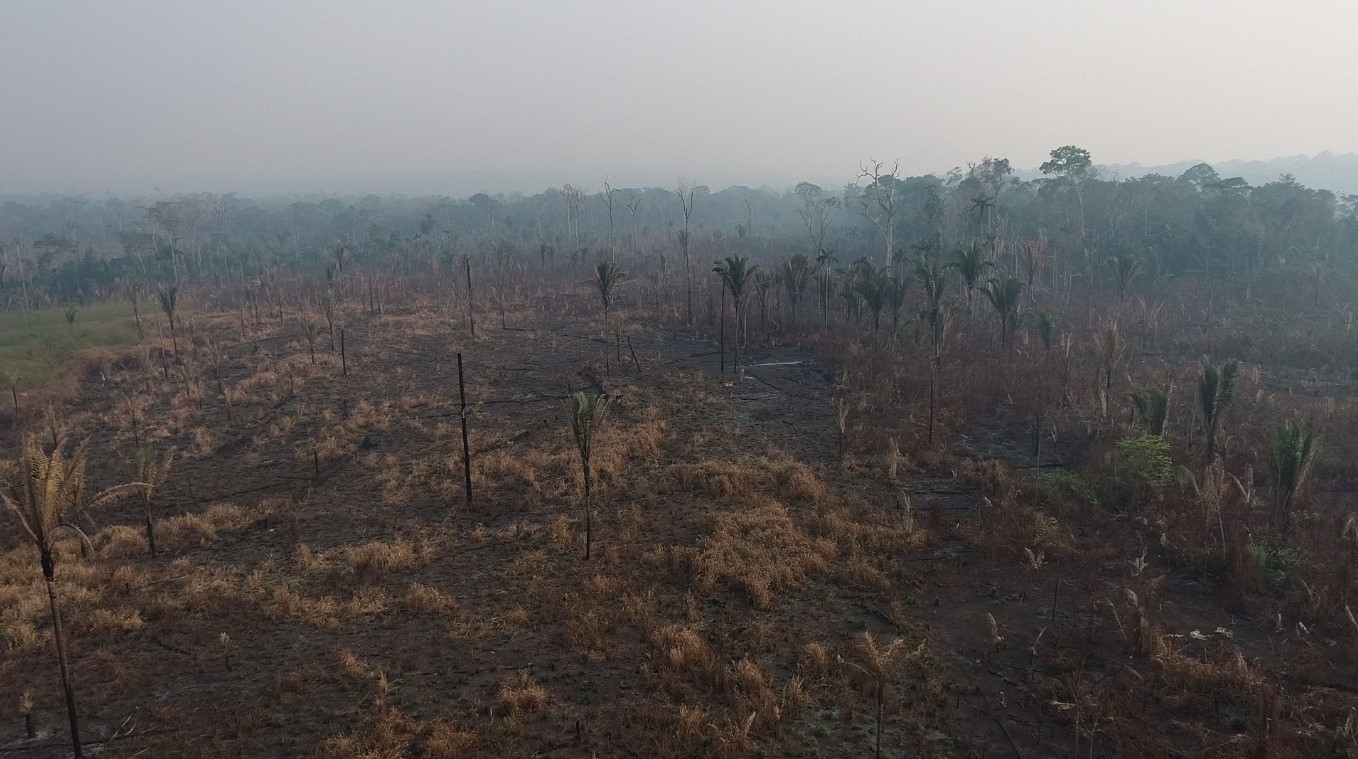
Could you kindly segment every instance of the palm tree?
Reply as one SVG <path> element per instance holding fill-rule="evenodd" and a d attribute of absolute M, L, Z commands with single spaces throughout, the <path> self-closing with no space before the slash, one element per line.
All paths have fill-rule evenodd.
<path fill-rule="evenodd" d="M 1238 361 L 1229 360 L 1219 368 L 1204 360 L 1198 387 L 1198 398 L 1200 407 L 1203 414 L 1207 463 L 1211 464 L 1216 454 L 1216 434 L 1222 422 L 1225 412 L 1233 397 L 1234 386 L 1239 370 Z"/>
<path fill-rule="evenodd" d="M 177 304 L 177 295 L 179 288 L 178 286 L 169 286 L 168 288 L 160 289 L 157 292 L 162 310 L 167 316 L 169 322 L 173 345 L 176 358 L 178 357 L 178 350 L 174 316 Z"/>
<path fill-rule="evenodd" d="M 616 263 L 609 261 L 601 261 L 596 265 L 594 282 L 601 298 L 605 316 L 610 312 L 616 286 L 627 275 Z"/>
<path fill-rule="evenodd" d="M 881 270 L 865 260 L 862 267 L 857 267 L 858 273 L 853 282 L 853 291 L 868 308 L 872 315 L 874 332 L 879 331 L 881 314 L 886 305 L 889 295 L 887 291 L 887 278 Z"/>
<path fill-rule="evenodd" d="M 1056 344 L 1059 331 L 1059 316 L 1047 310 L 1034 311 L 1034 326 L 1047 354 L 1050 354 L 1052 347 Z"/>
<path fill-rule="evenodd" d="M 982 291 L 995 310 L 1000 319 L 1001 329 L 1001 350 L 1008 348 L 1010 336 L 1017 323 L 1024 284 L 1019 278 L 1007 274 L 998 279 L 991 279 Z"/>
<path fill-rule="evenodd" d="M 756 270 L 752 275 L 751 292 L 758 304 L 760 315 L 760 330 L 767 335 L 767 311 L 769 295 L 775 290 L 774 278 L 762 270 Z"/>
<path fill-rule="evenodd" d="M 1318 446 L 1318 440 L 1314 434 L 1306 430 L 1297 421 L 1289 419 L 1280 424 L 1275 433 L 1272 454 L 1272 468 L 1275 480 L 1276 496 L 1274 517 L 1276 527 L 1280 533 L 1286 533 L 1290 524 L 1290 515 L 1297 497 L 1303 491 L 1312 472 L 1312 467 Z"/>
<path fill-rule="evenodd" d="M 978 288 L 982 276 L 993 263 L 986 258 L 984 245 L 974 242 L 959 248 L 956 252 L 952 264 L 962 278 L 965 287 L 968 317 L 972 314 L 975 292 Z"/>
<path fill-rule="evenodd" d="M 988 195 L 984 193 L 971 199 L 971 210 L 977 211 L 977 224 L 978 230 L 982 228 L 988 212 L 996 207 L 996 198 Z"/>
<path fill-rule="evenodd" d="M 169 449 L 158 459 L 150 448 L 141 448 L 137 451 L 135 463 L 135 474 L 138 482 L 143 483 L 145 487 L 142 493 L 142 500 L 146 532 L 150 556 L 155 559 L 157 552 L 153 518 L 151 514 L 151 508 L 156 495 L 167 479 L 172 465 L 175 452 L 173 448 Z"/>
<path fill-rule="evenodd" d="M 808 286 L 810 281 L 812 270 L 811 264 L 807 256 L 803 254 L 796 254 L 785 259 L 782 264 L 780 272 L 782 283 L 788 295 L 792 316 L 792 321 L 795 327 L 797 320 L 798 305 L 804 292 Z"/>
<path fill-rule="evenodd" d="M 1135 414 L 1145 428 L 1148 434 L 1160 437 L 1164 437 L 1169 414 L 1172 385 L 1167 385 L 1162 387 L 1153 387 L 1132 393 L 1130 399 Z"/>
<path fill-rule="evenodd" d="M 906 302 L 908 291 L 913 278 L 909 274 L 899 275 L 894 272 L 886 276 L 884 285 L 886 298 L 886 304 L 891 314 L 893 336 L 897 335 L 900 325 L 900 317 Z"/>
<path fill-rule="evenodd" d="M 1110 262 L 1117 280 L 1119 296 L 1119 309 L 1121 309 L 1129 285 L 1142 268 L 1143 262 L 1141 257 L 1129 251 L 1122 251 L 1110 258 Z"/>
<path fill-rule="evenodd" d="M 571 415 L 571 429 L 581 461 L 583 478 L 583 496 L 586 530 L 586 544 L 585 559 L 589 560 L 591 556 L 592 540 L 592 510 L 590 501 L 592 480 L 591 464 L 593 437 L 602 422 L 609 400 L 608 396 L 591 392 L 577 391 L 571 397 L 570 411 Z"/>
<path fill-rule="evenodd" d="M 862 269 L 858 266 L 852 266 L 847 269 L 842 269 L 837 272 L 839 287 L 839 298 L 844 301 L 845 311 L 845 328 L 849 326 L 851 318 L 856 324 L 861 318 L 861 311 L 862 301 L 858 289 L 858 284 Z"/>
<path fill-rule="evenodd" d="M 717 262 L 713 270 L 720 278 L 732 297 L 735 314 L 735 337 L 733 364 L 739 376 L 740 370 L 740 351 L 742 327 L 742 306 L 744 298 L 748 295 L 754 276 L 759 269 L 758 265 L 751 264 L 750 260 L 742 255 L 736 255 Z"/>
<path fill-rule="evenodd" d="M 18 520 L 29 540 L 38 549 L 41 568 L 48 592 L 55 644 L 76 759 L 83 759 L 75 700 L 67 659 L 65 641 L 55 583 L 55 560 L 53 549 L 57 530 L 62 527 L 72 528 L 69 519 L 79 513 L 143 491 L 146 485 L 140 483 L 124 484 L 107 489 L 86 500 L 82 500 L 86 469 L 85 447 L 81 446 L 69 458 L 65 454 L 65 440 L 59 441 L 50 456 L 46 455 L 36 437 L 29 435 L 23 439 L 14 474 L 6 479 L 0 491 L 0 498 Z"/>
<path fill-rule="evenodd" d="M 1114 374 L 1121 362 L 1125 351 L 1125 344 L 1118 323 L 1114 321 L 1110 321 L 1103 326 L 1098 334 L 1093 338 L 1099 353 L 1100 361 L 1104 376 L 1104 394 L 1110 392 Z"/>
<path fill-rule="evenodd" d="M 906 659 L 903 639 L 897 638 L 885 644 L 879 644 L 872 634 L 865 630 L 859 638 L 858 649 L 863 661 L 863 665 L 853 664 L 872 679 L 876 708 L 875 757 L 881 758 L 881 739 L 885 690 L 887 684 Z"/>
<path fill-rule="evenodd" d="M 921 258 L 916 267 L 916 277 L 920 282 L 924 290 L 925 300 L 921 317 L 929 325 L 931 332 L 931 340 L 934 347 L 933 353 L 935 360 L 940 356 L 943 334 L 945 305 L 943 299 L 946 288 L 948 267 L 935 260 Z"/>

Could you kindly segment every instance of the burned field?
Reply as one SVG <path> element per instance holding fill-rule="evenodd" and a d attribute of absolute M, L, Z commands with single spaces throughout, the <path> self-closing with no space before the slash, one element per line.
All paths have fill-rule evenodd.
<path fill-rule="evenodd" d="M 1357 629 L 1347 596 L 1358 544 L 1351 523 L 1353 384 L 1342 359 L 1356 342 L 1339 318 L 1290 317 L 1272 341 L 1241 328 L 1243 306 L 1202 317 L 1181 292 L 1049 326 L 1008 328 L 1004 310 L 956 304 L 934 333 L 928 312 L 904 326 L 845 313 L 817 315 L 749 301 L 738 318 L 710 286 L 700 290 L 691 327 L 674 286 L 623 287 L 606 313 L 575 271 L 493 271 L 490 295 L 470 304 L 456 277 L 341 282 L 322 297 L 308 280 L 279 281 L 267 302 L 230 287 L 190 293 L 175 321 L 130 348 L 86 349 L 66 369 L 65 393 L 46 407 L 18 398 L 5 445 L 17 453 L 24 428 L 49 455 L 54 441 L 86 442 L 87 490 L 158 478 L 155 489 L 74 515 L 52 544 L 72 682 L 87 753 L 102 756 L 510 757 L 515 756 L 1342 756 L 1352 751 Z M 12 529 L 0 555 L 0 685 L 8 754 L 61 757 L 71 751 L 38 550 Z M 1322 442 L 1299 460 L 1286 493 L 1284 419 Z M 586 506 L 576 391 L 596 402 Z M 466 498 L 458 354 L 464 367 L 472 500 Z M 165 471 L 136 469 L 138 451 L 151 451 Z"/>

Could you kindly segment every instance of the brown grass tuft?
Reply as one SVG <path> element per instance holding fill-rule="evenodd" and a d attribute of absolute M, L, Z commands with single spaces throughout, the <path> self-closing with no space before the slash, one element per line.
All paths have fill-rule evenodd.
<path fill-rule="evenodd" d="M 542 687 L 526 672 L 521 672 L 517 678 L 502 683 L 494 701 L 495 709 L 502 717 L 511 718 L 523 713 L 539 711 L 551 701 L 548 692 Z"/>
<path fill-rule="evenodd" d="M 474 733 L 462 731 L 444 723 L 438 723 L 430 732 L 425 741 L 420 755 L 421 759 L 459 759 L 466 756 L 476 746 L 478 739 Z"/>

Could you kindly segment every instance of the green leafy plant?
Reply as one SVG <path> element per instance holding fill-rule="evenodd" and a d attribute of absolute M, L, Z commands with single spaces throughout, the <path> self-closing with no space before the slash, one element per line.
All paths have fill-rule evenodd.
<path fill-rule="evenodd" d="M 1130 398 L 1134 412 L 1139 422 L 1150 435 L 1160 437 L 1164 436 L 1169 415 L 1172 386 L 1166 385 L 1161 387 L 1151 387 L 1133 393 Z"/>
<path fill-rule="evenodd" d="M 1297 571 L 1305 565 L 1305 558 L 1301 551 L 1276 540 L 1250 541 L 1246 548 L 1247 555 L 1261 577 L 1265 589 L 1278 593 L 1285 588 Z"/>
<path fill-rule="evenodd" d="M 1222 423 L 1225 412 L 1233 398 L 1235 384 L 1239 371 L 1238 361 L 1231 360 L 1218 367 L 1204 360 L 1198 386 L 1198 401 L 1203 415 L 1205 440 L 1205 455 L 1208 463 L 1215 459 L 1217 448 L 1217 433 Z"/>
<path fill-rule="evenodd" d="M 616 288 L 619 282 L 627 275 L 616 263 L 609 261 L 601 261 L 596 265 L 594 283 L 600 295 L 605 316 L 611 311 Z"/>
<path fill-rule="evenodd" d="M 1077 473 L 1066 470 L 1057 470 L 1044 473 L 1040 479 L 1041 484 L 1046 488 L 1062 497 L 1067 498 L 1081 505 L 1097 505 L 1099 501 L 1097 491 L 1089 481 Z"/>
<path fill-rule="evenodd" d="M 1274 435 L 1271 464 L 1275 487 L 1274 519 L 1276 528 L 1282 533 L 1286 533 L 1291 522 L 1290 515 L 1300 494 L 1304 489 L 1311 475 L 1318 445 L 1317 437 L 1294 420 L 1289 419 L 1279 425 Z"/>
<path fill-rule="evenodd" d="M 1170 456 L 1170 445 L 1164 438 L 1154 434 L 1149 434 L 1121 439 L 1114 444 L 1114 458 L 1115 470 L 1119 478 L 1159 488 L 1174 482 L 1176 469 Z"/>

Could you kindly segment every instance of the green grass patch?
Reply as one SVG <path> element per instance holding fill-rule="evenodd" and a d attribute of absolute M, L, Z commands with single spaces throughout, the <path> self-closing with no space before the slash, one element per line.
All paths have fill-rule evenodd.
<path fill-rule="evenodd" d="M 110 303 L 80 308 L 73 324 L 68 324 L 64 309 L 56 308 L 24 312 L 9 312 L 0 314 L 0 381 L 7 381 L 8 375 L 18 375 L 22 390 L 41 392 L 56 379 L 79 351 L 92 347 L 120 348 L 136 344 L 139 340 L 130 303 Z"/>

